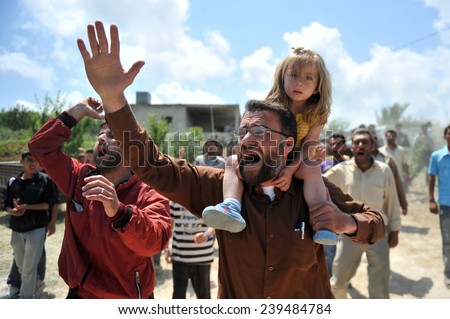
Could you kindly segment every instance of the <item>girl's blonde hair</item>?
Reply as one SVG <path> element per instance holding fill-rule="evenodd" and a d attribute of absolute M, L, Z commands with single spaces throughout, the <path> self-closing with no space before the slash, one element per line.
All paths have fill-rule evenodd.
<path fill-rule="evenodd" d="M 310 123 L 314 122 L 324 126 L 330 114 L 332 99 L 332 86 L 330 73 L 327 69 L 324 61 L 318 53 L 312 50 L 301 47 L 295 47 L 291 53 L 279 63 L 276 69 L 274 77 L 274 83 L 266 98 L 266 101 L 279 103 L 289 108 L 291 101 L 284 89 L 284 76 L 289 66 L 293 65 L 294 68 L 299 69 L 308 64 L 313 64 L 317 67 L 319 75 L 318 87 L 317 88 L 318 93 L 312 95 L 306 103 L 306 107 L 303 113 L 304 119 Z"/>

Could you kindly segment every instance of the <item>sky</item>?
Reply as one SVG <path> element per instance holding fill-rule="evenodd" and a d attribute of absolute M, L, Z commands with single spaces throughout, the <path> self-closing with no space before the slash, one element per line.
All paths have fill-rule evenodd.
<path fill-rule="evenodd" d="M 324 59 L 331 74 L 333 83 L 333 102 L 330 120 L 347 121 L 352 126 L 375 123 L 381 109 L 396 103 L 409 105 L 404 115 L 407 119 L 429 121 L 443 125 L 450 124 L 450 0 L 272 0 L 135 0 L 131 1 L 97 0 L 2 0 L 0 6 L 0 110 L 20 104 L 35 110 L 37 100 L 41 105 L 46 95 L 53 98 L 60 94 L 70 105 L 87 96 L 96 96 L 86 77 L 82 60 L 76 44 L 78 37 L 87 42 L 86 26 L 100 20 L 109 28 L 110 23 L 118 25 L 121 42 L 122 65 L 127 70 L 137 59 L 147 62 L 134 82 L 126 91 L 127 100 L 134 104 L 136 92 L 150 92 L 153 104 L 239 104 L 242 112 L 247 99 L 264 99 L 271 86 L 276 65 L 296 46 L 308 47 L 318 52 Z"/>

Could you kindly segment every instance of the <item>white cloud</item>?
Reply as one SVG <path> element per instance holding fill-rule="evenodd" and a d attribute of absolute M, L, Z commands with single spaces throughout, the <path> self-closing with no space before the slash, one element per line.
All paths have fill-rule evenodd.
<path fill-rule="evenodd" d="M 54 71 L 51 67 L 42 66 L 40 63 L 29 58 L 25 53 L 17 52 L 5 52 L 0 55 L 0 73 L 6 73 L 11 72 L 16 73 L 25 78 L 36 80 L 42 88 L 47 89 L 51 89 L 56 78 Z"/>
<path fill-rule="evenodd" d="M 371 51 L 371 59 L 365 63 L 355 64 L 347 68 L 342 68 L 334 78 L 334 103 L 332 108 L 333 116 L 346 118 L 351 110 L 352 121 L 353 125 L 375 122 L 376 116 L 382 108 L 397 103 L 410 105 L 404 115 L 418 120 L 433 119 L 442 119 L 444 115 L 442 105 L 448 98 L 448 93 L 437 94 L 441 81 L 448 81 L 448 76 L 436 76 L 436 72 L 445 67 L 442 62 L 436 60 L 434 54 L 430 53 L 422 55 L 406 49 L 394 52 L 388 48 L 378 45 L 374 45 Z M 430 113 L 430 106 L 435 111 Z"/>
<path fill-rule="evenodd" d="M 60 98 L 66 102 L 68 107 L 72 106 L 81 100 L 87 97 L 78 91 L 72 91 L 74 92 L 70 92 L 62 93 L 60 94 Z"/>
<path fill-rule="evenodd" d="M 268 92 L 269 91 L 264 91 L 250 90 L 246 90 L 246 95 L 248 99 L 255 99 L 264 100 Z"/>
<path fill-rule="evenodd" d="M 45 33 L 49 32 L 63 37 L 72 36 L 72 37 L 81 29 L 85 29 L 86 22 L 86 12 L 90 12 L 90 8 L 89 1 L 59 0 L 34 1 L 32 0 L 21 0 L 20 4 L 24 12 L 21 20 L 23 29 L 40 31 Z"/>
<path fill-rule="evenodd" d="M 152 93 L 152 103 L 157 103 L 172 104 L 176 103 L 191 104 L 224 104 L 224 101 L 219 97 L 206 91 L 200 90 L 190 90 L 182 87 L 179 83 L 175 82 L 171 82 L 158 85 Z"/>
<path fill-rule="evenodd" d="M 148 79 L 157 77 L 164 81 L 171 80 L 189 79 L 199 81 L 205 81 L 213 77 L 227 77 L 236 70 L 236 63 L 230 56 L 230 47 L 228 41 L 216 30 L 207 31 L 203 39 L 193 39 L 188 35 L 185 24 L 188 17 L 189 4 L 188 0 L 153 0 L 117 1 L 112 4 L 110 0 L 98 0 L 94 1 L 86 0 L 50 0 L 44 1 L 22 0 L 21 4 L 26 13 L 24 20 L 32 22 L 40 31 L 41 36 L 50 36 L 55 38 L 54 55 L 62 66 L 67 60 L 64 47 L 73 47 L 75 37 L 81 37 L 89 48 L 86 32 L 86 25 L 99 19 L 104 21 L 107 34 L 109 37 L 109 25 L 113 23 L 118 24 L 121 40 L 123 62 L 130 65 L 137 60 L 145 60 L 153 67 L 142 70 L 141 77 Z"/>
<path fill-rule="evenodd" d="M 274 56 L 271 48 L 267 47 L 256 50 L 250 56 L 244 57 L 240 63 L 240 66 L 243 72 L 243 78 L 247 81 L 259 83 L 269 85 L 273 82 L 273 76 L 275 69 L 276 65 L 274 63 Z"/>
<path fill-rule="evenodd" d="M 340 31 L 334 28 L 329 28 L 317 22 L 313 22 L 308 26 L 302 27 L 300 32 L 285 33 L 282 38 L 287 42 L 289 47 L 302 47 L 311 48 L 317 51 L 323 55 L 327 54 L 339 57 L 346 53 L 345 52 L 340 37 Z"/>
<path fill-rule="evenodd" d="M 224 59 L 213 53 L 217 48 L 210 48 L 205 46 L 203 42 L 185 37 L 174 43 L 174 47 L 166 51 L 157 51 L 148 54 L 148 60 L 153 64 L 155 69 L 165 75 L 164 80 L 175 80 L 188 79 L 203 82 L 207 82 L 209 78 L 216 78 L 230 76 L 236 69 L 236 62 L 232 59 Z"/>
<path fill-rule="evenodd" d="M 450 2 L 446 0 L 424 0 L 426 5 L 434 8 L 438 10 L 439 15 L 439 19 L 434 22 L 434 26 L 437 31 L 441 31 L 445 30 L 448 32 L 442 32 L 441 37 L 442 41 L 447 45 L 450 44 L 450 32 L 447 31 L 450 25 Z"/>
<path fill-rule="evenodd" d="M 230 45 L 228 41 L 223 37 L 219 31 L 215 30 L 216 31 L 209 31 L 205 33 L 205 37 L 206 41 L 215 51 L 218 55 L 225 56 L 230 53 Z"/>
<path fill-rule="evenodd" d="M 37 107 L 36 103 L 34 103 L 24 100 L 17 100 L 15 104 L 16 105 L 22 105 L 26 110 L 35 111 L 39 111 L 38 107 Z"/>
<path fill-rule="evenodd" d="M 12 45 L 12 46 L 14 49 L 15 50 L 19 50 L 27 46 L 28 44 L 28 40 L 26 37 L 20 36 L 13 36 Z"/>

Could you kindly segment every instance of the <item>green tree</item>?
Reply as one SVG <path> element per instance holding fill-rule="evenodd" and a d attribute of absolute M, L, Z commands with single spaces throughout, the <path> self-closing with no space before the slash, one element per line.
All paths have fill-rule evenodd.
<path fill-rule="evenodd" d="M 43 104 L 40 103 L 39 98 L 35 95 L 36 106 L 39 110 L 39 115 L 36 119 L 33 128 L 33 132 L 35 132 L 44 124 L 51 118 L 56 116 L 61 113 L 65 106 L 66 102 L 64 98 L 60 96 L 60 92 L 58 92 L 55 98 L 49 97 L 48 93 L 44 96 L 44 100 Z"/>
<path fill-rule="evenodd" d="M 184 147 L 185 151 L 185 156 L 186 160 L 192 163 L 196 157 L 202 153 L 203 141 L 204 141 L 203 128 L 196 126 L 188 128 L 187 132 L 176 132 L 169 135 L 167 141 L 169 145 L 168 154 L 175 157 L 179 157 L 179 152 L 181 147 Z"/>
<path fill-rule="evenodd" d="M 50 98 L 47 93 L 42 104 L 36 96 L 35 98 L 38 111 L 31 111 L 19 103 L 14 107 L 7 110 L 2 109 L 0 112 L 0 160 L 17 160 L 22 150 L 27 147 L 27 143 L 32 136 L 47 120 L 60 114 L 66 107 L 66 102 L 59 92 L 55 98 Z M 84 118 L 77 125 L 72 128 L 72 135 L 71 139 L 62 145 L 63 151 L 73 156 L 78 155 L 78 147 L 91 148 L 95 142 L 98 131 L 99 122 L 91 118 Z"/>
<path fill-rule="evenodd" d="M 95 142 L 100 122 L 89 117 L 85 117 L 71 129 L 72 133 L 71 138 L 66 142 L 62 146 L 63 151 L 74 157 L 78 156 L 78 151 L 80 147 L 87 148 L 92 148 Z M 35 97 L 37 106 L 40 111 L 33 130 L 33 134 L 44 124 L 51 118 L 59 115 L 63 110 L 67 108 L 67 103 L 65 98 L 61 96 L 59 91 L 54 99 L 47 94 L 45 95 L 43 104 L 40 103 L 39 99 Z"/>
<path fill-rule="evenodd" d="M 192 163 L 196 156 L 201 153 L 201 150 L 203 138 L 203 129 L 200 127 L 191 127 L 185 132 L 172 132 L 172 125 L 164 117 L 159 120 L 156 119 L 156 115 L 150 114 L 148 117 L 148 123 L 149 133 L 156 144 L 164 154 L 167 154 L 179 158 L 180 156 L 180 148 L 184 146 L 186 159 Z"/>
<path fill-rule="evenodd" d="M 22 151 L 27 147 L 27 143 L 32 134 L 31 129 L 35 120 L 39 113 L 28 110 L 24 105 L 18 104 L 17 105 L 7 110 L 1 110 L 0 115 L 0 160 L 5 161 L 13 161 L 18 159 Z"/>
<path fill-rule="evenodd" d="M 402 118 L 403 114 L 409 106 L 409 103 L 402 104 L 396 103 L 393 104 L 393 105 L 385 107 L 382 108 L 380 113 L 377 114 L 377 121 L 378 125 L 392 125 L 399 121 Z"/>
<path fill-rule="evenodd" d="M 167 134 L 172 130 L 172 126 L 165 117 L 158 121 L 155 114 L 149 114 L 147 124 L 148 122 L 149 133 L 155 143 L 160 149 L 162 153 L 167 153 L 168 146 L 165 139 Z"/>
<path fill-rule="evenodd" d="M 329 121 L 326 127 L 326 131 L 339 132 L 343 132 L 347 131 L 350 125 L 350 122 L 347 120 L 339 118 L 335 119 L 333 119 Z"/>
<path fill-rule="evenodd" d="M 8 128 L 14 132 L 22 130 L 27 130 L 34 126 L 33 125 L 37 112 L 33 112 L 29 110 L 22 104 L 18 104 L 12 108 L 8 110 L 2 110 L 0 113 L 0 127 L 4 128 Z"/>

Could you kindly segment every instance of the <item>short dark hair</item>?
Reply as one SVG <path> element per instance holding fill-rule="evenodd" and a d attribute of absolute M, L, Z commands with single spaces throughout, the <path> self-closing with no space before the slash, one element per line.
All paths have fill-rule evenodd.
<path fill-rule="evenodd" d="M 448 130 L 450 130 L 450 125 L 448 125 L 444 130 L 444 137 L 446 135 Z"/>
<path fill-rule="evenodd" d="M 396 138 L 397 136 L 397 132 L 395 130 L 391 129 L 390 129 L 385 132 L 385 136 L 387 136 L 388 133 L 390 133 L 394 135 Z"/>
<path fill-rule="evenodd" d="M 340 143 L 345 143 L 346 141 L 346 139 L 344 135 L 340 133 L 336 133 L 332 134 L 329 138 L 330 139 L 332 138 L 339 139 L 337 138 L 341 139 Z"/>
<path fill-rule="evenodd" d="M 219 155 L 222 155 L 223 151 L 223 147 L 222 143 L 221 143 L 217 140 L 211 138 L 211 139 L 206 140 L 203 145 L 203 154 L 207 153 L 208 151 L 208 145 L 210 144 L 214 144 L 214 147 L 215 145 L 217 149 L 216 153 Z"/>
<path fill-rule="evenodd" d="M 26 149 L 22 151 L 21 155 L 21 159 L 24 160 L 27 156 L 31 156 L 32 158 L 32 156 L 31 152 L 27 149 Z"/>
<path fill-rule="evenodd" d="M 261 100 L 249 100 L 246 104 L 246 112 L 245 110 L 244 115 L 248 112 L 253 112 L 270 111 L 275 113 L 278 115 L 282 129 L 280 130 L 288 137 L 294 137 L 294 146 L 297 139 L 297 127 L 295 115 L 286 107 L 278 103 L 274 102 L 269 102 Z"/>
<path fill-rule="evenodd" d="M 354 130 L 352 134 L 352 143 L 353 141 L 353 137 L 358 134 L 365 134 L 369 136 L 369 141 L 370 139 L 371 144 L 374 144 L 374 138 L 373 133 L 369 130 L 368 129 L 358 128 L 359 129 Z"/>

